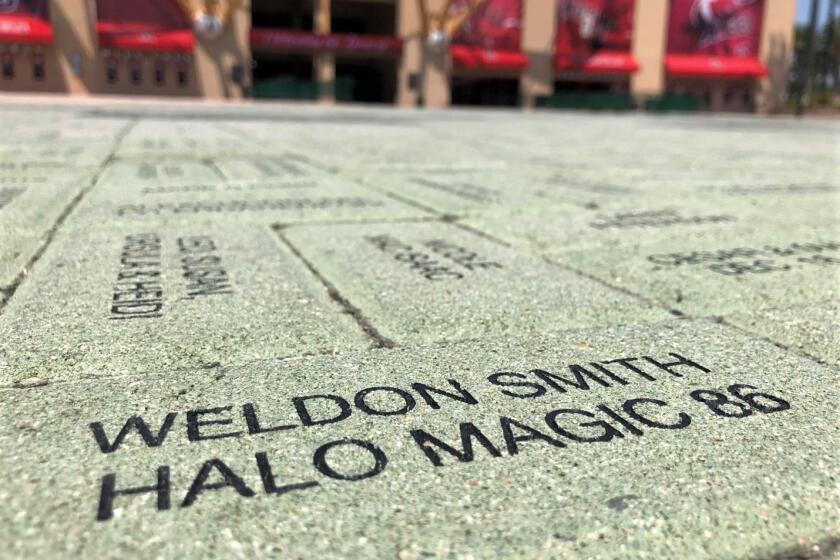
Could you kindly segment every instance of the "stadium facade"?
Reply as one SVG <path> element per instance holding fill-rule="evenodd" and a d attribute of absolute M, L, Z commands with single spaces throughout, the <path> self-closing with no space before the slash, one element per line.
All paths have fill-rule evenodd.
<path fill-rule="evenodd" d="M 502 105 L 613 108 L 686 106 L 714 110 L 771 112 L 783 104 L 794 36 L 795 0 L 485 0 L 451 38 L 431 46 L 419 0 L 143 0 L 0 0 L 0 90 L 84 94 L 154 95 L 238 99 L 251 97 L 348 102 L 394 103 L 401 106 Z M 220 4 L 226 8 L 218 27 L 209 31 L 206 23 Z M 426 0 L 429 15 L 442 12 L 447 0 Z M 448 13 L 456 15 L 469 7 L 469 0 L 454 0 Z"/>

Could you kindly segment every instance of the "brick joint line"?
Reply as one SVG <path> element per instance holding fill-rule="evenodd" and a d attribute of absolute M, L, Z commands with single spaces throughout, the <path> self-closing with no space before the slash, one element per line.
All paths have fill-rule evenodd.
<path fill-rule="evenodd" d="M 542 255 L 544 261 L 554 266 L 562 268 L 582 277 L 640 300 L 648 304 L 659 307 L 677 317 L 687 319 L 701 319 L 705 317 L 690 315 L 676 308 L 671 307 L 661 301 L 644 296 L 621 286 L 616 286 L 602 279 L 563 263 L 555 261 Z M 720 324 L 733 329 L 754 339 L 769 343 L 779 348 L 815 362 L 826 367 L 833 367 L 827 361 L 795 348 L 793 348 L 765 336 L 750 332 L 728 321 L 723 317 L 712 317 L 711 319 Z M 452 224 L 506 247 L 513 248 L 510 244 L 490 234 L 454 220 Z"/>
<path fill-rule="evenodd" d="M 769 343 L 782 350 L 795 354 L 799 356 L 813 361 L 820 365 L 835 369 L 829 362 L 796 348 L 784 344 L 769 337 L 746 330 L 738 325 L 730 322 L 724 317 L 715 317 L 714 320 L 720 324 L 744 334 L 749 337 Z M 840 544 L 840 539 L 837 543 Z"/>
<path fill-rule="evenodd" d="M 329 296 L 341 306 L 345 312 L 352 317 L 367 336 L 373 340 L 375 348 L 395 348 L 397 345 L 394 341 L 382 335 L 364 315 L 360 309 L 355 306 L 339 292 L 335 286 L 324 277 L 310 261 L 305 258 L 302 254 L 286 237 L 282 231 L 282 226 L 274 226 L 274 230 L 279 238 L 289 249 L 325 287 Z"/>
<path fill-rule="evenodd" d="M 211 168 L 217 175 L 220 179 L 226 182 L 228 181 L 228 178 L 218 166 L 213 158 L 203 158 L 198 161 L 204 164 Z"/>
<path fill-rule="evenodd" d="M 397 194 L 387 191 L 382 191 L 370 187 L 362 182 L 357 180 L 356 183 L 369 190 L 373 190 L 378 193 L 412 207 L 432 214 L 432 215 L 440 217 L 442 213 L 434 209 Z"/>
<path fill-rule="evenodd" d="M 475 235 L 496 243 L 512 250 L 512 245 L 505 241 L 472 226 L 462 223 L 456 218 L 444 218 L 444 221 L 449 223 L 458 228 L 471 233 Z"/>
<path fill-rule="evenodd" d="M 622 293 L 649 304 L 663 309 L 673 315 L 682 319 L 688 315 L 679 309 L 673 308 L 662 302 L 634 292 L 622 286 L 616 286 L 598 277 L 577 269 L 564 263 L 552 260 L 544 255 L 539 255 L 544 261 L 553 266 L 561 268 L 586 279 L 597 283 L 608 288 Z M 509 243 L 481 230 L 455 220 L 450 222 L 464 230 L 494 242 L 508 248 L 513 248 Z"/>
<path fill-rule="evenodd" d="M 0 288 L 0 293 L 4 294 L 0 301 L 0 315 L 34 265 L 38 262 L 55 237 L 59 229 L 84 197 L 95 187 L 103 173 L 114 160 L 124 138 L 137 123 L 138 119 L 134 118 L 127 123 L 115 137 L 113 146 L 107 157 L 98 168 L 86 187 L 81 190 L 66 206 L 48 231 L 44 241 L 26 263 L 15 279 L 10 285 Z"/>

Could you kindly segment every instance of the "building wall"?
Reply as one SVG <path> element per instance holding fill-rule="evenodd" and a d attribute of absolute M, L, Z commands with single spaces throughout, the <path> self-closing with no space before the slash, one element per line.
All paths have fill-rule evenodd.
<path fill-rule="evenodd" d="M 222 36 L 212 41 L 206 41 L 196 36 L 196 46 L 189 65 L 189 82 L 187 87 L 180 87 L 175 82 L 171 56 L 166 54 L 168 75 L 165 85 L 156 85 L 153 79 L 155 54 L 136 54 L 132 56 L 143 61 L 142 68 L 143 79 L 141 85 L 132 85 L 127 78 L 129 67 L 126 58 L 121 59 L 119 82 L 111 85 L 106 78 L 106 60 L 99 48 L 96 33 L 96 0 L 51 0 L 50 16 L 55 38 L 52 46 L 43 47 L 46 60 L 46 72 L 44 81 L 35 81 L 32 77 L 31 66 L 25 56 L 16 66 L 16 74 L 14 80 L 0 80 L 0 91 L 24 91 L 45 93 L 147 95 L 180 96 L 238 99 L 243 98 L 244 88 L 250 81 L 250 52 L 248 42 L 248 34 L 250 27 L 250 6 L 247 2 L 232 13 L 230 23 Z M 242 70 L 241 86 L 233 81 L 233 67 L 239 65 Z"/>
<path fill-rule="evenodd" d="M 400 0 L 399 9 L 400 15 L 400 36 L 404 41 L 403 53 L 398 74 L 401 80 L 398 86 L 398 102 L 407 106 L 415 105 L 419 96 L 426 107 L 436 108 L 447 107 L 450 103 L 450 91 L 449 80 L 452 71 L 451 62 L 445 50 L 431 50 L 426 48 L 422 33 L 422 17 L 416 0 Z M 439 14 L 445 8 L 446 0 L 425 0 L 430 14 Z M 410 83 L 412 75 L 414 83 Z"/>
<path fill-rule="evenodd" d="M 0 90 L 7 91 L 46 93 L 62 93 L 83 94 L 89 91 L 93 73 L 92 63 L 95 47 L 93 31 L 90 27 L 89 8 L 88 0 L 53 0 L 50 6 L 50 12 L 54 34 L 54 45 L 39 47 L 28 46 L 16 48 L 15 65 L 15 77 L 11 79 L 0 79 Z M 43 53 L 45 61 L 45 70 L 44 79 L 39 81 L 34 79 L 32 71 L 32 54 L 37 51 Z M 8 44 L 3 48 L 11 48 Z"/>
<path fill-rule="evenodd" d="M 769 72 L 769 76 L 757 82 L 743 82 L 724 80 L 701 80 L 693 85 L 709 91 L 713 110 L 740 110 L 744 104 L 726 100 L 731 90 L 754 91 L 754 99 L 748 104 L 763 112 L 777 110 L 783 103 L 793 41 L 796 0 L 765 0 L 760 56 Z M 552 93 L 554 79 L 592 80 L 600 77 L 554 72 L 553 60 L 556 20 L 556 2 L 552 0 L 523 0 L 522 49 L 529 58 L 529 68 L 520 74 L 520 91 L 524 107 L 533 107 L 535 97 Z M 670 8 L 670 0 L 637 0 L 635 7 L 635 23 L 632 47 L 632 52 L 639 64 L 639 70 L 630 77 L 629 91 L 639 102 L 665 94 L 668 84 L 664 66 Z M 405 85 L 409 74 L 416 71 L 422 57 L 422 47 L 417 40 L 419 25 L 415 0 L 401 0 L 402 12 L 407 7 L 410 13 L 401 16 L 399 34 L 406 40 L 400 76 L 400 95 L 397 102 L 402 105 L 415 105 L 416 97 Z M 446 96 L 446 75 L 451 75 L 451 68 L 443 76 L 439 66 L 432 69 L 432 80 L 426 79 L 426 88 L 437 101 L 437 107 Z M 510 77 L 510 73 L 500 73 L 498 77 Z M 609 77 L 603 76 L 604 81 L 610 81 Z"/>
<path fill-rule="evenodd" d="M 782 106 L 786 90 L 788 72 L 792 61 L 795 30 L 794 26 L 796 6 L 796 0 L 766 0 L 760 48 L 760 56 L 768 69 L 769 75 L 758 83 L 756 102 L 757 109 L 761 112 L 771 112 Z"/>
<path fill-rule="evenodd" d="M 520 80 L 520 87 L 523 105 L 527 108 L 533 107 L 537 96 L 552 94 L 554 77 L 553 57 L 556 13 L 555 15 L 556 1 L 536 2 L 532 0 L 527 0 L 523 2 L 522 33 L 522 49 L 528 57 L 529 66 L 522 74 Z"/>
<path fill-rule="evenodd" d="M 422 57 L 421 17 L 416 0 L 398 0 L 397 13 L 397 35 L 403 39 L 403 49 L 397 75 L 397 91 L 396 104 L 405 107 L 413 107 L 417 105 L 421 95 L 421 86 L 420 79 L 421 75 Z"/>
<path fill-rule="evenodd" d="M 665 86 L 664 65 L 669 7 L 669 0 L 637 0 L 635 7 L 635 22 L 632 46 L 632 52 L 639 64 L 639 70 L 631 77 L 630 84 L 631 93 L 639 99 L 657 96 L 663 93 Z"/>
<path fill-rule="evenodd" d="M 19 60 L 14 80 L 0 80 L 0 90 L 15 91 L 60 92 L 75 94 L 102 93 L 206 97 L 220 99 L 239 99 L 245 96 L 251 83 L 251 57 L 249 40 L 251 6 L 247 1 L 235 9 L 223 36 L 210 42 L 198 37 L 190 66 L 190 83 L 186 88 L 175 85 L 170 62 L 167 84 L 156 86 L 153 80 L 153 57 L 146 57 L 143 85 L 132 85 L 124 78 L 117 84 L 108 84 L 105 78 L 105 59 L 97 46 L 95 0 L 51 0 L 51 17 L 55 35 L 55 44 L 45 48 L 46 74 L 44 81 L 33 81 L 31 67 L 25 57 Z M 437 53 L 424 50 L 420 14 L 416 0 L 359 0 L 370 3 L 371 9 L 382 3 L 395 4 L 395 32 L 404 42 L 396 76 L 396 105 L 416 106 L 421 99 L 429 106 L 441 107 L 449 104 L 449 81 L 453 71 L 445 51 Z M 506 73 L 501 77 L 518 79 L 524 107 L 532 107 L 536 97 L 552 93 L 555 79 L 569 77 L 554 73 L 553 62 L 556 2 L 552 0 L 523 0 L 522 50 L 529 58 L 529 68 L 521 73 Z M 793 41 L 795 0 L 765 0 L 760 56 L 770 72 L 768 77 L 746 87 L 755 88 L 755 107 L 761 111 L 774 111 L 783 101 Z M 661 95 L 668 86 L 663 63 L 665 54 L 669 0 L 637 0 L 632 51 L 641 67 L 629 80 L 630 92 L 639 99 Z M 329 82 L 335 78 L 335 57 L 327 52 L 313 56 L 314 76 L 320 82 Z M 330 33 L 330 0 L 314 0 L 315 33 Z M 725 109 L 723 101 L 728 83 L 708 82 L 716 108 Z M 431 11 L 441 10 L 446 0 L 427 0 Z M 333 102 L 327 90 L 322 101 Z"/>
<path fill-rule="evenodd" d="M 216 99 L 242 99 L 246 88 L 250 83 L 251 58 L 249 45 L 250 17 L 250 3 L 246 2 L 231 13 L 229 22 L 221 36 L 210 41 L 196 35 L 195 48 L 191 56 L 177 55 L 164 55 L 168 77 L 163 85 L 156 85 L 153 79 L 155 54 L 142 54 L 138 56 L 143 62 L 143 79 L 141 85 L 134 85 L 127 79 L 128 65 L 124 62 L 120 68 L 121 74 L 118 83 L 110 84 L 106 78 L 106 58 L 97 47 L 91 63 L 95 70 L 95 76 L 91 83 L 90 92 L 100 94 L 141 95 L 153 95 L 183 97 L 204 97 Z M 174 75 L 175 57 L 188 58 L 188 82 L 186 87 L 177 84 Z M 95 0 L 91 0 L 92 8 L 89 12 L 92 41 L 96 44 L 95 27 Z M 240 84 L 234 81 L 234 69 L 237 65 L 241 70 Z"/>
<path fill-rule="evenodd" d="M 246 1 L 239 7 L 232 11 L 228 25 L 222 37 L 209 41 L 200 39 L 196 52 L 196 65 L 197 81 L 203 96 L 215 98 L 240 99 L 244 98 L 251 81 L 251 56 L 249 40 L 251 25 L 251 11 L 250 2 Z M 239 73 L 238 81 L 234 73 Z"/>

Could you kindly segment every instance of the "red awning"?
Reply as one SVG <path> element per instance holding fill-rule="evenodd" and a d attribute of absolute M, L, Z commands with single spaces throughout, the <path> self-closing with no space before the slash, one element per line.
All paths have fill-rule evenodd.
<path fill-rule="evenodd" d="M 759 78 L 767 75 L 768 71 L 761 61 L 755 57 L 722 57 L 703 55 L 667 55 L 665 63 L 666 73 L 671 76 L 698 78 L 727 78 L 731 79 L 746 78 Z"/>
<path fill-rule="evenodd" d="M 121 23 L 99 22 L 97 28 L 100 48 L 133 51 L 180 52 L 192 52 L 194 47 L 194 37 L 191 30 L 155 30 L 145 26 Z"/>
<path fill-rule="evenodd" d="M 51 24 L 46 20 L 36 17 L 25 17 L 4 15 L 0 17 L 0 42 L 27 44 L 44 45 L 52 44 L 54 36 Z"/>
<path fill-rule="evenodd" d="M 315 33 L 282 29 L 264 28 L 252 28 L 250 34 L 250 43 L 253 50 L 274 51 L 300 50 L 307 51 L 325 51 L 339 53 L 370 54 L 400 54 L 402 50 L 402 41 L 399 37 L 387 36 L 347 34 L 332 34 L 320 35 Z"/>
<path fill-rule="evenodd" d="M 52 44 L 54 36 L 52 27 L 49 20 L 49 9 L 47 0 L 24 0 L 12 2 L 0 2 L 0 42 L 41 45 Z"/>
<path fill-rule="evenodd" d="M 525 70 L 529 64 L 527 56 L 521 52 L 489 50 L 460 44 L 455 44 L 450 46 L 450 51 L 454 66 L 461 68 L 474 69 L 519 70 Z"/>
<path fill-rule="evenodd" d="M 555 69 L 559 71 L 572 71 L 590 74 L 618 74 L 627 75 L 635 73 L 640 68 L 637 61 L 629 52 L 605 51 L 598 51 L 580 60 L 570 56 L 557 55 L 555 59 Z"/>
<path fill-rule="evenodd" d="M 189 21 L 174 0 L 145 0 L 141 2 L 120 0 L 97 0 L 98 19 L 97 30 L 100 48 L 134 51 L 173 52 L 192 52 L 195 42 Z"/>

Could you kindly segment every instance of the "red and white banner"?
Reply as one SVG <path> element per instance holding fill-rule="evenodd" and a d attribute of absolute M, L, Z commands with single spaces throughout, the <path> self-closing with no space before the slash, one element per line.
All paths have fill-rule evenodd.
<path fill-rule="evenodd" d="M 49 0 L 0 0 L 0 16 L 32 17 L 44 19 L 48 19 L 48 10 Z"/>
<path fill-rule="evenodd" d="M 634 72 L 638 69 L 638 64 L 631 54 L 631 47 L 634 24 L 635 0 L 557 0 L 557 23 L 555 49 L 555 69 L 560 70 L 579 71 L 591 73 L 611 73 L 626 74 Z"/>
<path fill-rule="evenodd" d="M 288 50 L 333 52 L 338 53 L 399 55 L 402 50 L 402 41 L 399 37 L 368 35 L 346 34 L 333 34 L 321 35 L 308 32 L 269 28 L 252 28 L 250 35 L 251 49 L 267 51 L 284 51 Z"/>
<path fill-rule="evenodd" d="M 767 75 L 767 70 L 758 58 L 763 16 L 763 0 L 672 0 L 668 33 L 668 41 L 665 68 L 670 76 L 694 78 L 716 78 L 739 79 L 757 78 Z"/>
<path fill-rule="evenodd" d="M 461 27 L 453 38 L 450 50 L 453 62 L 456 67 L 476 69 L 510 70 L 515 71 L 527 68 L 528 64 L 527 56 L 521 51 L 521 34 L 522 0 L 486 0 Z M 453 16 L 468 9 L 468 0 L 455 0 L 450 15 Z"/>
<path fill-rule="evenodd" d="M 522 4 L 521 0 L 487 0 L 462 26 L 453 38 L 452 43 L 474 47 L 492 51 L 501 51 L 516 52 L 521 51 L 521 30 Z M 468 10 L 468 0 L 456 0 L 453 5 L 451 15 Z"/>
<path fill-rule="evenodd" d="M 668 54 L 691 54 L 740 57 L 755 57 L 758 53 L 763 14 L 763 0 L 672 0 L 668 36 Z"/>
<path fill-rule="evenodd" d="M 194 38 L 189 20 L 174 0 L 144 0 L 140 1 L 114 0 L 97 0 L 97 30 L 100 48 L 131 51 L 164 52 L 192 52 L 194 45 Z"/>
<path fill-rule="evenodd" d="M 53 31 L 49 19 L 49 0 L 0 0 L 0 42 L 5 42 L 42 45 L 53 43 Z"/>

